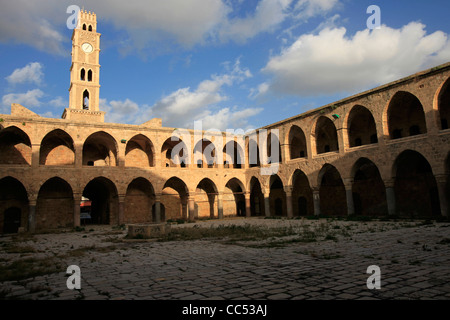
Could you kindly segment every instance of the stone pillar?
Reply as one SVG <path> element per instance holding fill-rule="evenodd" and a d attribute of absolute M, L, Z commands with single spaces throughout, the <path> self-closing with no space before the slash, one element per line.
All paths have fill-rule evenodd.
<path fill-rule="evenodd" d="M 388 215 L 396 215 L 396 203 L 394 185 L 394 181 L 392 180 L 388 180 L 390 181 L 385 181 L 386 195 L 387 205 L 388 211 Z"/>
<path fill-rule="evenodd" d="M 286 198 L 287 214 L 287 218 L 291 219 L 292 217 L 293 219 L 293 211 L 292 194 L 292 187 L 287 187 L 286 189 L 285 187 Z"/>
<path fill-rule="evenodd" d="M 195 200 L 194 196 L 190 196 L 188 200 L 189 216 L 189 221 L 193 222 L 194 220 L 195 222 Z"/>
<path fill-rule="evenodd" d="M 320 194 L 319 189 L 313 189 L 313 194 L 314 210 L 314 214 L 315 216 L 319 216 L 321 214 L 320 205 Z"/>
<path fill-rule="evenodd" d="M 271 216 L 270 207 L 270 190 L 266 190 L 265 194 L 264 192 L 264 197 L 265 215 L 266 217 L 270 217 Z"/>
<path fill-rule="evenodd" d="M 344 182 L 346 194 L 347 208 L 347 215 L 350 216 L 354 215 L 355 213 L 353 195 L 352 188 L 353 180 L 351 179 L 345 179 Z"/>
<path fill-rule="evenodd" d="M 436 175 L 435 177 L 436 179 L 439 196 L 440 203 L 441 213 L 442 216 L 447 217 L 449 216 L 449 205 L 447 197 L 448 197 L 446 187 L 447 178 L 448 179 L 450 178 L 445 175 Z"/>
<path fill-rule="evenodd" d="M 125 204 L 125 196 L 121 195 L 119 195 L 119 208 L 118 221 L 118 225 L 120 225 L 124 224 Z"/>
<path fill-rule="evenodd" d="M 223 219 L 223 195 L 224 194 L 220 193 L 218 195 L 218 217 L 219 219 Z"/>
<path fill-rule="evenodd" d="M 246 216 L 247 218 L 251 217 L 251 194 L 248 192 L 247 192 L 244 194 L 245 198 L 245 204 Z"/>
<path fill-rule="evenodd" d="M 183 201 L 181 205 L 182 207 L 182 218 L 183 220 L 187 220 L 188 218 L 188 205 L 186 201 Z"/>
<path fill-rule="evenodd" d="M 80 227 L 81 223 L 80 219 L 80 215 L 81 207 L 80 208 L 82 196 L 81 194 L 74 194 L 74 213 L 73 217 L 74 221 L 74 227 Z"/>
<path fill-rule="evenodd" d="M 37 200 L 29 200 L 29 206 L 28 225 L 28 231 L 31 233 L 35 233 L 36 231 L 36 208 Z"/>

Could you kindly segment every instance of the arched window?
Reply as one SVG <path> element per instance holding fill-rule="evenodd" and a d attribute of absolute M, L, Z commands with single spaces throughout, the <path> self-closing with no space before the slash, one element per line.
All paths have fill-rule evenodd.
<path fill-rule="evenodd" d="M 88 31 L 92 32 L 92 30 L 93 30 L 91 25 L 89 25 Z"/>
<path fill-rule="evenodd" d="M 89 94 L 88 90 L 85 90 L 83 93 L 83 109 L 85 110 L 89 110 Z"/>
<path fill-rule="evenodd" d="M 86 30 L 86 24 L 83 24 L 83 30 Z"/>
<path fill-rule="evenodd" d="M 81 81 L 85 81 L 85 72 L 86 74 L 84 67 L 82 70 L 81 68 L 80 75 L 80 79 Z"/>
<path fill-rule="evenodd" d="M 88 73 L 88 77 L 87 77 L 89 82 L 92 82 L 93 74 L 92 70 L 89 70 Z"/>

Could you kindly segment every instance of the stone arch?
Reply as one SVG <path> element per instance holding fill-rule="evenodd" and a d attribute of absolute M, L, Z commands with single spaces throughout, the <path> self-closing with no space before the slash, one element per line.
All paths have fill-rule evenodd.
<path fill-rule="evenodd" d="M 47 134 L 42 140 L 40 147 L 40 165 L 58 165 L 56 166 L 74 165 L 75 157 L 75 152 L 74 143 L 72 137 L 66 132 L 60 129 L 55 129 Z"/>
<path fill-rule="evenodd" d="M 197 184 L 195 197 L 196 211 L 195 217 L 202 218 L 208 217 L 212 218 L 216 217 L 215 212 L 218 212 L 218 208 L 216 200 L 218 194 L 218 190 L 215 184 L 210 178 L 204 178 Z"/>
<path fill-rule="evenodd" d="M 161 148 L 162 167 L 185 167 L 188 163 L 190 152 L 185 144 L 182 140 L 174 136 L 167 139 L 163 144 Z M 179 149 L 180 151 L 176 155 L 172 153 L 175 148 L 175 150 Z"/>
<path fill-rule="evenodd" d="M 372 114 L 366 107 L 359 105 L 355 105 L 348 114 L 346 123 L 347 131 L 347 144 L 349 148 L 365 145 L 373 144 L 378 143 L 378 139 L 376 126 L 374 118 Z"/>
<path fill-rule="evenodd" d="M 313 127 L 312 135 L 315 147 L 316 154 L 321 154 L 334 151 L 338 151 L 339 147 L 336 127 L 335 126 L 332 120 L 324 116 L 320 116 Z"/>
<path fill-rule="evenodd" d="M 10 126 L 0 131 L 0 164 L 6 164 L 10 165 L 14 164 L 19 165 L 31 165 L 32 149 L 31 141 L 29 137 L 24 131 L 19 128 L 15 126 Z"/>
<path fill-rule="evenodd" d="M 344 184 L 340 174 L 338 170 L 333 165 L 329 164 L 325 164 L 320 171 L 318 177 L 319 186 L 320 206 L 320 211 L 322 215 L 329 216 L 343 216 L 347 214 L 347 203 L 346 192 Z"/>
<path fill-rule="evenodd" d="M 386 195 L 386 189 L 378 168 L 372 161 L 366 158 L 359 158 L 352 167 L 352 177 L 353 181 L 352 188 L 354 207 L 354 211 L 356 215 L 369 216 L 384 216 L 388 214 Z"/>
<path fill-rule="evenodd" d="M 103 131 L 102 131 L 91 134 L 84 143 L 83 147 L 83 151 L 82 164 L 86 166 L 108 166 L 112 167 L 118 165 L 118 149 L 116 140 L 109 134 Z"/>
<path fill-rule="evenodd" d="M 150 181 L 144 178 L 140 177 L 136 178 L 128 185 L 125 198 L 124 213 L 124 218 L 123 222 L 126 224 L 131 223 L 150 223 L 155 220 L 152 217 L 152 212 L 151 208 L 155 202 L 155 194 L 154 189 Z"/>
<path fill-rule="evenodd" d="M 294 216 L 306 216 L 314 214 L 314 208 L 313 195 L 307 175 L 301 170 L 297 169 L 293 174 L 291 179 L 292 181 L 292 191 L 293 213 Z"/>
<path fill-rule="evenodd" d="M 118 220 L 119 203 L 117 187 L 112 181 L 104 177 L 96 177 L 89 182 L 85 187 L 83 191 L 83 200 L 91 202 L 89 210 L 91 218 L 87 223 L 98 224 L 116 224 Z"/>
<path fill-rule="evenodd" d="M 154 148 L 153 144 L 149 138 L 141 134 L 136 135 L 127 142 L 125 153 L 125 167 L 136 167 L 141 168 L 154 166 Z"/>
<path fill-rule="evenodd" d="M 240 145 L 235 141 L 230 141 L 224 146 L 223 150 L 224 160 L 224 168 L 229 168 L 240 169 L 244 166 L 245 162 L 245 158 L 244 153 Z"/>
<path fill-rule="evenodd" d="M 196 143 L 194 147 L 194 165 L 198 168 L 217 168 L 218 162 L 217 155 L 217 151 L 214 143 L 207 139 L 203 138 Z"/>
<path fill-rule="evenodd" d="M 269 200 L 270 204 L 270 211 L 273 216 L 287 216 L 286 194 L 284 190 L 284 186 L 281 178 L 277 175 L 272 175 L 269 182 L 270 188 Z"/>
<path fill-rule="evenodd" d="M 73 190 L 69 183 L 59 177 L 54 177 L 47 180 L 40 188 L 38 195 L 36 207 L 36 230 L 41 230 L 49 228 L 54 228 L 73 227 L 74 223 L 74 203 Z"/>
<path fill-rule="evenodd" d="M 440 89 L 438 94 L 437 101 L 437 106 L 439 117 L 440 120 L 438 125 L 441 130 L 449 129 L 450 127 L 450 78 L 445 81 L 445 82 Z"/>
<path fill-rule="evenodd" d="M 225 189 L 223 193 L 223 208 L 224 216 L 246 216 L 245 205 L 245 188 L 243 183 L 237 178 L 232 178 L 225 184 Z"/>
<path fill-rule="evenodd" d="M 29 208 L 28 195 L 26 189 L 20 181 L 12 177 L 8 176 L 0 179 L 0 233 L 6 234 L 11 233 L 17 233 L 20 227 L 26 228 L 28 223 L 28 212 Z"/>
<path fill-rule="evenodd" d="M 289 146 L 289 155 L 290 159 L 305 158 L 308 156 L 307 153 L 307 147 L 306 138 L 304 132 L 300 127 L 296 125 L 292 125 L 289 131 L 287 139 L 289 140 L 287 142 Z"/>
<path fill-rule="evenodd" d="M 438 192 L 436 181 L 431 166 L 425 157 L 417 151 L 405 150 L 396 159 L 393 166 L 393 171 L 395 179 L 394 187 L 396 202 L 396 210 L 398 215 L 408 217 L 419 217 L 440 215 L 440 208 Z"/>
<path fill-rule="evenodd" d="M 265 214 L 264 193 L 263 195 L 261 184 L 259 180 L 255 177 L 253 176 L 250 180 L 249 188 L 250 192 L 250 206 L 251 216 L 264 216 Z"/>
<path fill-rule="evenodd" d="M 398 91 L 392 98 L 389 103 L 386 111 L 388 135 L 389 135 L 390 139 L 396 139 L 427 133 L 427 130 L 424 110 L 422 104 L 418 98 L 411 93 L 404 91 Z"/>
<path fill-rule="evenodd" d="M 172 177 L 165 182 L 162 190 L 161 201 L 161 205 L 163 205 L 165 209 L 165 219 L 183 219 L 187 220 L 188 216 L 188 211 L 187 202 L 188 204 L 189 191 L 187 186 L 184 181 L 177 177 Z"/>

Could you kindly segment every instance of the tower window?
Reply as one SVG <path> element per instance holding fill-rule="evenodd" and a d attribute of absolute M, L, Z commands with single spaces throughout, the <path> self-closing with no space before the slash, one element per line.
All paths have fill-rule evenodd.
<path fill-rule="evenodd" d="M 92 32 L 92 30 L 93 30 L 91 25 L 89 25 L 89 27 L 88 31 Z"/>
<path fill-rule="evenodd" d="M 80 80 L 83 81 L 85 80 L 85 69 L 83 69 L 85 68 L 81 69 L 80 76 Z"/>
<path fill-rule="evenodd" d="M 92 82 L 92 79 L 93 75 L 92 70 L 89 70 L 88 73 L 88 81 L 91 82 Z"/>
<path fill-rule="evenodd" d="M 85 110 L 89 110 L 89 93 L 86 89 L 83 94 L 83 109 Z"/>
<path fill-rule="evenodd" d="M 86 30 L 86 24 L 83 24 L 83 30 Z"/>

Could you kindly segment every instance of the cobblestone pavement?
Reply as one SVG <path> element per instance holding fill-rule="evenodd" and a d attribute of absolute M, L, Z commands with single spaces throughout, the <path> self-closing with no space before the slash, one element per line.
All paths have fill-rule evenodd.
<path fill-rule="evenodd" d="M 155 299 L 174 300 L 223 299 L 277 299 L 281 300 L 302 299 L 450 299 L 450 223 L 396 222 L 366 222 L 242 219 L 238 220 L 201 222 L 195 226 L 216 226 L 237 223 L 255 225 L 270 224 L 274 225 L 321 224 L 334 234 L 313 242 L 297 242 L 288 237 L 281 242 L 248 241 L 228 243 L 220 239 L 205 239 L 185 241 L 122 241 L 126 231 L 116 231 L 109 227 L 86 227 L 86 231 L 26 236 L 0 236 L 0 266 L 5 270 L 25 268 L 19 263 L 26 260 L 36 268 L 61 265 L 60 271 L 17 281 L 11 280 L 0 282 L 0 299 Z M 78 265 L 81 270 L 81 290 L 68 290 L 66 284 L 66 268 L 70 265 Z M 367 267 L 377 265 L 381 270 L 381 290 L 368 290 L 366 283 L 368 278 Z M 189 224 L 175 227 L 193 227 Z"/>

